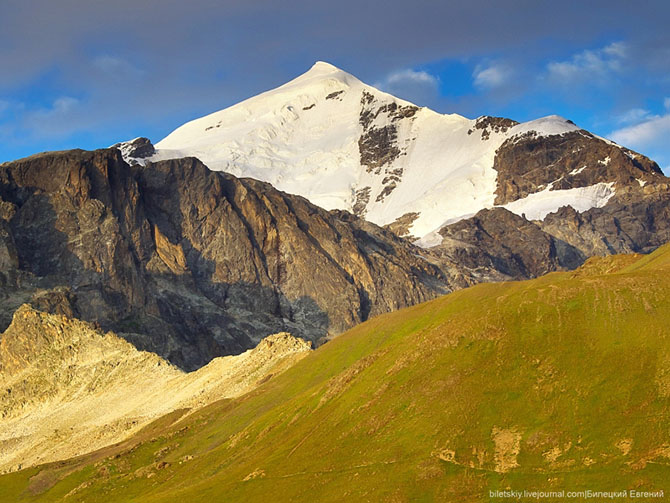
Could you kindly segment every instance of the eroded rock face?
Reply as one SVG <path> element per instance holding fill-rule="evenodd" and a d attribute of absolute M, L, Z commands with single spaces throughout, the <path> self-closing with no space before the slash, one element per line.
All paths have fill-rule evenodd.
<path fill-rule="evenodd" d="M 391 233 L 345 212 L 328 212 L 299 197 L 281 193 L 268 184 L 208 170 L 202 163 L 192 158 L 149 163 L 145 167 L 127 165 L 116 148 L 92 152 L 76 151 L 40 155 L 3 165 L 0 169 L 0 199 L 11 211 L 0 240 L 8 252 L 4 254 L 9 269 L 27 277 L 19 284 L 9 282 L 5 295 L 17 299 L 40 297 L 39 307 L 99 323 L 101 327 L 118 332 L 141 349 L 153 351 L 184 368 L 193 370 L 217 356 L 242 352 L 270 333 L 287 331 L 313 341 L 336 334 L 373 315 L 427 300 L 449 290 L 450 280 L 435 266 L 422 258 L 415 247 Z M 57 287 L 66 289 L 67 293 L 43 295 Z"/>
<path fill-rule="evenodd" d="M 648 253 L 670 241 L 670 191 L 667 183 L 658 183 L 641 186 L 632 185 L 626 188 L 621 188 L 604 208 L 596 208 L 580 213 L 569 207 L 563 207 L 558 211 L 547 216 L 539 225 L 544 231 L 553 235 L 578 249 L 586 256 L 598 256 L 623 253 Z"/>
<path fill-rule="evenodd" d="M 641 155 L 598 138 L 583 130 L 563 134 L 539 135 L 533 131 L 506 141 L 496 152 L 494 167 L 498 172 L 495 204 L 503 205 L 543 190 L 574 189 L 607 182 L 614 192 L 604 205 L 580 213 L 570 206 L 565 206 L 539 220 L 530 221 L 501 207 L 480 211 L 474 216 L 446 226 L 439 231 L 444 241 L 427 252 L 441 264 L 458 268 L 465 283 L 531 278 L 556 270 L 575 268 L 590 256 L 636 252 L 647 253 L 670 240 L 670 185 L 656 163 Z M 514 124 L 492 118 L 482 118 L 473 132 L 482 130 L 482 135 L 491 128 L 509 127 Z"/>
<path fill-rule="evenodd" d="M 361 166 L 365 167 L 368 173 L 374 172 L 375 175 L 383 175 L 382 183 L 383 188 L 375 197 L 375 202 L 380 202 L 393 192 L 402 179 L 403 173 L 403 168 L 391 168 L 392 164 L 398 157 L 407 153 L 407 147 L 398 144 L 398 129 L 400 121 L 407 119 L 413 120 L 419 108 L 412 105 L 399 105 L 394 102 L 380 104 L 376 101 L 375 96 L 367 91 L 363 91 L 361 99 L 361 108 L 359 118 L 359 122 L 363 130 L 358 142 Z M 356 214 L 364 216 L 364 209 L 370 199 L 369 188 L 365 187 L 357 192 L 353 209 Z M 378 118 L 382 119 L 381 124 L 375 124 Z"/>
<path fill-rule="evenodd" d="M 648 253 L 670 241 L 670 185 L 667 178 L 655 172 L 655 164 L 648 165 L 641 163 L 639 168 L 624 165 L 614 172 L 607 173 L 608 166 L 603 164 L 598 178 L 574 182 L 586 184 L 612 180 L 616 192 L 604 206 L 580 212 L 567 205 L 539 220 L 528 221 L 525 217 L 516 215 L 500 207 L 480 211 L 474 216 L 446 226 L 439 231 L 443 239 L 441 244 L 428 250 L 428 254 L 437 258 L 437 262 L 446 265 L 445 260 L 471 276 L 466 280 L 474 282 L 532 278 L 551 271 L 576 268 L 588 257 L 625 253 Z M 611 156 L 610 164 L 615 162 Z"/>
<path fill-rule="evenodd" d="M 621 186 L 633 183 L 658 183 L 665 178 L 657 164 L 646 157 L 602 140 L 583 130 L 558 135 L 539 136 L 530 132 L 520 137 L 514 137 L 504 142 L 497 151 L 494 162 L 494 169 L 498 172 L 495 204 L 500 205 L 511 202 L 548 187 L 552 190 L 558 190 L 585 187 L 602 182 L 613 182 Z"/>
<path fill-rule="evenodd" d="M 404 214 L 393 222 L 384 226 L 386 228 L 393 232 L 397 235 L 411 240 L 416 240 L 416 238 L 410 235 L 409 229 L 412 223 L 419 217 L 419 213 L 415 212 L 409 212 Z"/>
<path fill-rule="evenodd" d="M 440 232 L 444 239 L 441 245 L 429 250 L 441 258 L 448 258 L 451 262 L 459 264 L 464 270 L 470 270 L 475 280 L 482 281 L 497 281 L 509 279 L 526 279 L 539 276 L 555 270 L 575 268 L 583 262 L 584 256 L 574 247 L 545 232 L 536 224 L 503 208 L 493 208 L 478 212 L 475 216 L 444 227 Z"/>
<path fill-rule="evenodd" d="M 489 140 L 491 132 L 498 133 L 505 133 L 512 127 L 519 124 L 517 121 L 501 117 L 487 116 L 482 116 L 477 119 L 475 123 L 474 129 L 468 130 L 468 134 L 480 133 L 482 140 Z"/>

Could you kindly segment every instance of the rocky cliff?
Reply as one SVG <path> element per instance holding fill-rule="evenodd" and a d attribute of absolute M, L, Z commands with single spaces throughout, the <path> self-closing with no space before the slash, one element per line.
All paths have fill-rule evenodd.
<path fill-rule="evenodd" d="M 120 149 L 42 154 L 0 166 L 0 329 L 7 326 L 15 309 L 25 301 L 42 310 L 98 323 L 103 328 L 116 331 L 139 348 L 153 351 L 185 369 L 195 369 L 217 356 L 240 353 L 271 333 L 287 331 L 317 343 L 375 315 L 414 304 L 477 282 L 532 278 L 547 272 L 578 267 L 588 256 L 627 252 L 648 252 L 670 240 L 670 186 L 654 161 L 580 130 L 551 134 L 532 130 L 505 141 L 496 151 L 492 162 L 497 174 L 497 205 L 440 228 L 422 249 L 397 236 L 408 232 L 417 214 L 409 213 L 384 229 L 342 210 L 326 211 L 297 196 L 286 194 L 263 182 L 212 171 L 193 157 L 127 165 Z M 502 119 L 479 120 L 469 136 L 482 136 L 481 143 L 520 125 Z M 140 138 L 132 144 L 146 150 L 152 144 Z"/>
<path fill-rule="evenodd" d="M 454 280 L 419 255 L 421 250 L 391 233 L 345 212 L 322 210 L 301 197 L 285 194 L 264 183 L 211 171 L 194 157 L 129 166 L 116 148 L 91 152 L 77 150 L 39 155 L 0 166 L 0 260 L 2 267 L 3 298 L 0 303 L 5 327 L 17 306 L 26 301 L 46 311 L 78 317 L 117 332 L 140 348 L 153 351 L 185 369 L 195 369 L 217 356 L 240 353 L 272 333 L 287 331 L 314 342 L 332 336 L 374 315 L 427 300 L 449 290 Z"/>
<path fill-rule="evenodd" d="M 444 227 L 440 231 L 442 242 L 428 251 L 440 261 L 446 259 L 459 264 L 465 270 L 469 271 L 470 281 L 474 282 L 532 278 L 557 270 L 572 269 L 582 264 L 585 256 L 577 249 L 543 230 L 536 224 L 503 208 L 494 208 L 479 211 L 475 216 Z"/>
<path fill-rule="evenodd" d="M 670 241 L 670 188 L 665 177 L 653 174 L 655 180 L 649 183 L 619 183 L 614 194 L 604 206 L 580 212 L 569 206 L 563 206 L 557 211 L 548 214 L 541 220 L 530 220 L 523 216 L 516 215 L 501 207 L 483 210 L 472 217 L 444 226 L 439 232 L 440 243 L 425 252 L 435 257 L 438 263 L 446 259 L 468 271 L 468 281 L 478 282 L 533 278 L 551 271 L 571 269 L 581 264 L 587 257 L 626 253 L 648 253 Z"/>
<path fill-rule="evenodd" d="M 632 184 L 639 185 L 662 182 L 665 178 L 655 162 L 640 154 L 597 137 L 585 130 L 579 130 L 556 135 L 540 136 L 531 131 L 524 134 L 507 140 L 497 149 L 493 167 L 497 172 L 496 205 L 504 205 L 542 190 L 557 191 L 590 187 L 600 183 L 613 183 L 619 188 Z"/>
<path fill-rule="evenodd" d="M 551 271 L 576 268 L 588 257 L 631 252 L 648 253 L 670 241 L 670 184 L 656 163 L 644 156 L 599 138 L 583 130 L 560 134 L 539 135 L 532 131 L 504 142 L 495 152 L 494 167 L 497 173 L 496 206 L 482 210 L 472 216 L 444 226 L 435 233 L 432 246 L 426 252 L 439 262 L 447 259 L 468 271 L 468 281 L 495 281 L 533 278 Z"/>

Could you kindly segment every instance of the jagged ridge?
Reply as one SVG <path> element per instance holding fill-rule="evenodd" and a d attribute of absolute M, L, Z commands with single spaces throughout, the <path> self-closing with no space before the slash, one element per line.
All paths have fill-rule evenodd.
<path fill-rule="evenodd" d="M 116 149 L 91 152 L 77 151 L 47 154 L 3 165 L 0 169 L 0 203 L 9 208 L 0 224 L 0 253 L 4 247 L 7 266 L 0 275 L 6 286 L 1 306 L 6 316 L 28 300 L 41 308 L 97 322 L 125 337 L 139 348 L 153 351 L 185 369 L 195 369 L 217 356 L 238 353 L 256 345 L 264 336 L 285 330 L 315 342 L 333 336 L 371 316 L 429 299 L 456 286 L 439 268 L 422 258 L 417 248 L 388 232 L 347 213 L 326 211 L 299 197 L 281 193 L 266 183 L 211 171 L 193 157 L 129 167 Z"/>

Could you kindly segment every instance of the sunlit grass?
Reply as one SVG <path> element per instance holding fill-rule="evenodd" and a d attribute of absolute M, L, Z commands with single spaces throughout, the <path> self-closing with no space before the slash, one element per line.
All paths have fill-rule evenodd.
<path fill-rule="evenodd" d="M 669 399 L 670 395 L 670 280 L 665 272 L 670 265 L 670 248 L 666 247 L 636 262 L 628 256 L 591 260 L 581 272 L 557 273 L 526 282 L 484 284 L 414 307 L 372 319 L 337 338 L 246 397 L 219 402 L 176 423 L 156 424 L 125 445 L 110 450 L 102 457 L 69 462 L 67 468 L 43 467 L 40 477 L 60 471 L 53 484 L 35 484 L 37 468 L 0 477 L 0 498 L 4 501 L 60 501 L 113 501 L 488 501 L 489 489 L 606 490 L 661 487 L 670 477 Z"/>

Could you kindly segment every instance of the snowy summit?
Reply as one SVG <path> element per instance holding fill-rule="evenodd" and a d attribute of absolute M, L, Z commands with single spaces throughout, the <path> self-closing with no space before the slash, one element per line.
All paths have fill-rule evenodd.
<path fill-rule="evenodd" d="M 497 174 L 493 167 L 496 151 L 503 143 L 516 137 L 560 135 L 580 129 L 571 122 L 555 115 L 521 124 L 505 119 L 483 117 L 474 120 L 455 114 L 441 114 L 397 98 L 364 83 L 353 76 L 325 62 L 317 62 L 310 70 L 286 84 L 225 109 L 184 124 L 158 143 L 154 156 L 136 160 L 142 162 L 189 156 L 196 156 L 211 169 L 265 181 L 286 192 L 298 194 L 327 209 L 345 209 L 380 225 L 390 224 L 404 216 L 410 223 L 408 233 L 420 239 L 419 244 L 431 244 L 430 236 L 443 225 L 470 216 L 482 209 L 494 206 Z M 575 199 L 578 211 L 605 204 L 614 191 L 611 187 L 600 184 L 575 191 L 544 189 L 505 206 L 513 212 L 540 218 Z"/>

